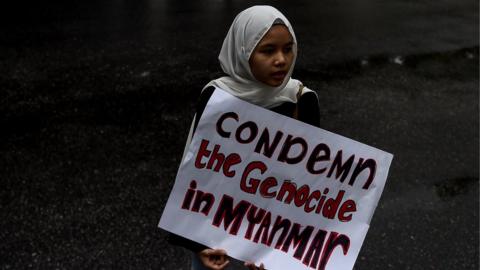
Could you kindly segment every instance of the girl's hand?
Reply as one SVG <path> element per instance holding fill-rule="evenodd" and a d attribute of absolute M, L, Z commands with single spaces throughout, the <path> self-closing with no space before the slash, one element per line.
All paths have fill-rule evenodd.
<path fill-rule="evenodd" d="M 229 263 L 229 262 L 226 251 L 221 249 L 205 249 L 198 253 L 200 260 L 205 267 L 212 270 L 223 270 Z"/>
<path fill-rule="evenodd" d="M 264 266 L 262 262 L 259 267 L 255 266 L 256 265 L 252 262 L 248 261 L 246 261 L 244 265 L 250 270 L 264 270 Z"/>

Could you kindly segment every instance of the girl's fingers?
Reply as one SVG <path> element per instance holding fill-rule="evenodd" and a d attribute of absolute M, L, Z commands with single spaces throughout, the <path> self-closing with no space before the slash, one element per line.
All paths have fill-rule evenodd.
<path fill-rule="evenodd" d="M 229 262 L 226 251 L 222 249 L 205 249 L 198 253 L 201 260 L 205 267 L 209 269 L 216 270 L 223 270 L 229 263 Z"/>
<path fill-rule="evenodd" d="M 227 260 L 222 264 L 220 265 L 216 264 L 212 264 L 207 266 L 207 268 L 214 270 L 224 270 L 227 265 L 228 265 L 230 261 L 228 260 Z"/>
<path fill-rule="evenodd" d="M 212 250 L 210 249 L 205 249 L 199 252 L 200 257 L 201 256 L 209 256 L 209 255 Z"/>
<path fill-rule="evenodd" d="M 214 249 L 209 252 L 209 256 L 210 260 L 214 262 L 217 265 L 222 265 L 226 262 L 228 261 L 227 254 L 225 250 L 221 249 Z"/>
<path fill-rule="evenodd" d="M 216 256 L 227 256 L 227 254 L 225 250 L 221 249 L 205 249 L 200 252 L 199 253 L 200 256 L 205 256 L 209 257 Z"/>
<path fill-rule="evenodd" d="M 258 269 L 254 263 L 250 261 L 246 261 L 244 264 L 248 269 L 253 270 L 264 270 L 264 265 L 265 264 L 261 263 Z"/>
<path fill-rule="evenodd" d="M 225 261 L 225 262 L 220 265 L 214 262 L 208 261 L 205 262 L 204 265 L 207 269 L 216 270 L 224 270 L 227 265 L 228 265 L 230 261 L 228 260 Z"/>
<path fill-rule="evenodd" d="M 230 261 L 228 259 L 221 265 L 220 265 L 218 269 L 221 270 L 222 270 L 228 265 Z"/>
<path fill-rule="evenodd" d="M 201 253 L 208 256 L 214 256 L 212 255 L 221 256 L 226 256 L 227 254 L 227 252 L 225 250 L 221 249 L 205 249 L 200 252 Z"/>
<path fill-rule="evenodd" d="M 252 270 L 256 270 L 255 264 L 253 262 L 247 261 L 246 261 L 244 265 L 249 269 Z"/>

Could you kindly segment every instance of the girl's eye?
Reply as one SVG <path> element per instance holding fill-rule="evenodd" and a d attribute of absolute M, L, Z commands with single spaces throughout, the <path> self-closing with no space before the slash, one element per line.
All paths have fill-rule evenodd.
<path fill-rule="evenodd" d="M 274 50 L 273 48 L 264 48 L 266 49 L 262 49 L 261 52 L 265 54 L 271 54 L 275 51 Z"/>
<path fill-rule="evenodd" d="M 285 48 L 284 49 L 284 53 L 290 53 L 292 51 L 292 47 L 290 46 Z"/>

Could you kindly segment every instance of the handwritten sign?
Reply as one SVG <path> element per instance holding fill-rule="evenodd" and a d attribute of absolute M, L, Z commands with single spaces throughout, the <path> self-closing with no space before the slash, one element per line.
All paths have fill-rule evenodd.
<path fill-rule="evenodd" d="M 392 158 L 390 154 L 352 140 L 275 113 L 243 101 L 217 88 L 209 101 L 201 118 L 187 153 L 181 164 L 171 193 L 159 223 L 159 227 L 210 247 L 224 249 L 234 258 L 264 263 L 267 269 L 352 269 L 366 235 L 371 219 L 384 187 Z"/>

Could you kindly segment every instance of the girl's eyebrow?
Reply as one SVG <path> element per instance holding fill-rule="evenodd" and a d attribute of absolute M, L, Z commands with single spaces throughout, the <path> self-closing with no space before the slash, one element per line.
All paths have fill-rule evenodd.
<path fill-rule="evenodd" d="M 263 44 L 260 44 L 259 48 L 260 47 L 273 47 L 277 46 L 276 44 L 272 43 L 267 43 Z M 283 45 L 284 46 L 290 46 L 294 44 L 294 42 L 292 41 L 289 42 Z"/>

